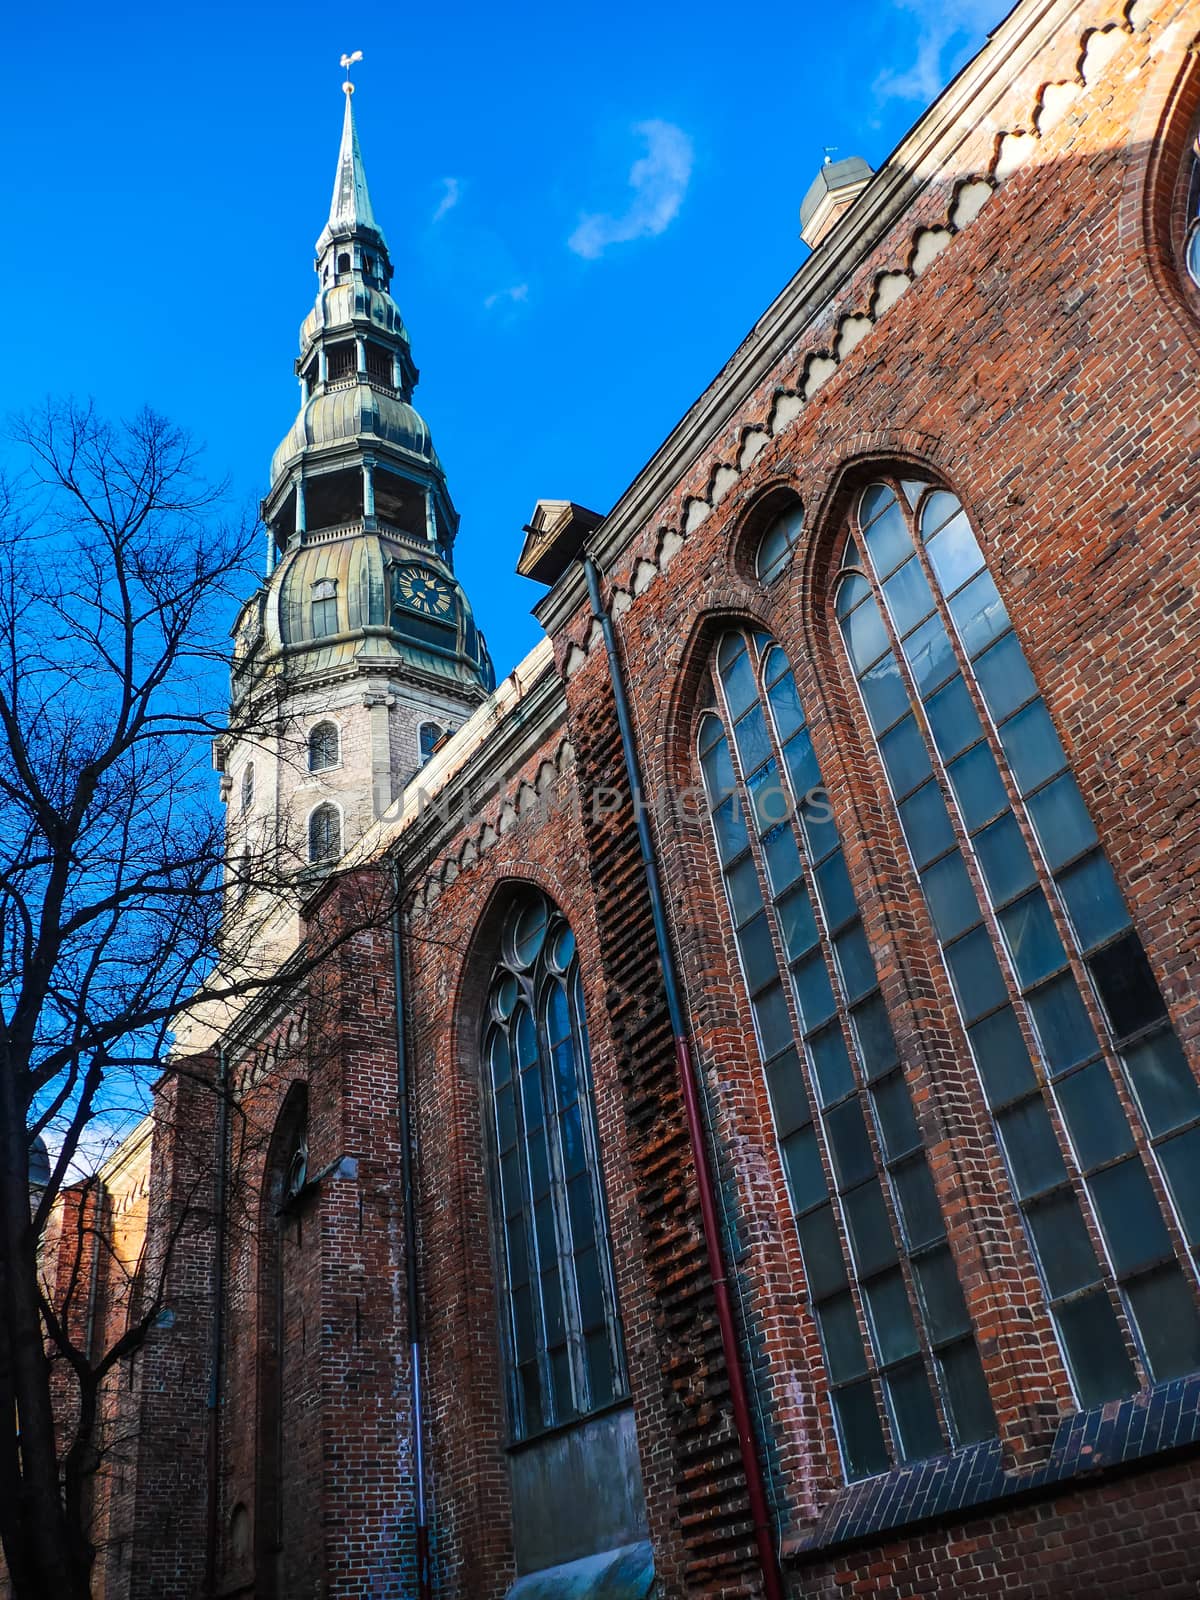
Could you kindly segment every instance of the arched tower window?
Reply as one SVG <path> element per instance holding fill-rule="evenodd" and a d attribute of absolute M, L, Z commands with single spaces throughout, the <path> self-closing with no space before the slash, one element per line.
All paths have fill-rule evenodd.
<path fill-rule="evenodd" d="M 309 861 L 313 864 L 322 864 L 337 860 L 342 852 L 341 817 L 337 807 L 329 802 L 316 807 L 309 817 L 308 831 Z"/>
<path fill-rule="evenodd" d="M 310 599 L 310 610 L 311 632 L 314 639 L 334 634 L 338 631 L 337 607 L 337 590 L 336 581 L 331 579 L 322 579 L 312 583 Z"/>
<path fill-rule="evenodd" d="M 893 1462 L 927 1457 L 994 1433 L 994 1417 L 893 1034 L 794 679 L 783 651 L 766 636 L 729 632 L 715 651 L 709 702 L 699 727 L 699 754 L 724 884 L 796 1218 L 807 1285 L 820 1333 L 846 1475 L 852 1479 L 883 1471 Z"/>
<path fill-rule="evenodd" d="M 421 725 L 419 732 L 419 747 L 420 765 L 424 766 L 431 758 L 437 745 L 448 731 L 436 723 L 426 722 Z"/>
<path fill-rule="evenodd" d="M 1200 1325 L 1187 1246 L 1200 1244 L 1200 1092 L 1169 1023 L 1163 1000 L 1016 634 L 961 504 L 944 490 L 892 480 L 871 484 L 861 496 L 835 599 L 840 628 L 945 963 L 1079 1399 L 1086 1406 L 1131 1393 L 1144 1375 L 1158 1381 L 1200 1367 Z M 1163 1178 L 1178 1214 L 1160 1204 Z"/>
<path fill-rule="evenodd" d="M 572 931 L 557 910 L 537 891 L 524 891 L 514 901 L 504 925 L 500 958 L 491 977 L 483 1049 L 498 1257 L 503 1268 L 502 1302 L 512 1435 L 519 1440 L 586 1415 L 628 1394 L 610 1248 L 578 961 Z"/>
<path fill-rule="evenodd" d="M 323 720 L 315 725 L 310 731 L 308 739 L 308 762 L 309 770 L 315 772 L 329 769 L 338 765 L 340 758 L 340 740 L 338 726 L 330 720 Z"/>
<path fill-rule="evenodd" d="M 252 805 L 254 796 L 254 762 L 247 762 L 242 773 L 240 796 L 240 805 L 243 812 L 248 811 Z"/>

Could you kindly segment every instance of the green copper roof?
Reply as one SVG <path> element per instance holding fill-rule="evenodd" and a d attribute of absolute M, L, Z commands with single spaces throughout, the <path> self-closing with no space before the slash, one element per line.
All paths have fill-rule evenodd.
<path fill-rule="evenodd" d="M 328 221 L 317 243 L 318 255 L 331 239 L 366 233 L 381 244 L 385 237 L 375 218 L 368 190 L 359 142 L 352 109 L 353 87 L 347 83 L 345 87 L 345 109 L 342 135 Z"/>

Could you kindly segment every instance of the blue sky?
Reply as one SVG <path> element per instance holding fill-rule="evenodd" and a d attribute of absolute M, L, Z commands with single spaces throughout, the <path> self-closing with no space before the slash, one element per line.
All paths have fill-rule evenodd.
<path fill-rule="evenodd" d="M 268 458 L 296 412 L 295 336 L 313 296 L 312 247 L 327 212 L 342 112 L 339 54 L 362 48 L 355 105 L 372 197 L 396 267 L 394 286 L 423 376 L 415 400 L 430 424 L 462 519 L 457 563 L 502 674 L 539 636 L 528 609 L 543 591 L 512 573 L 525 523 L 538 496 L 563 497 L 606 511 L 802 261 L 797 206 L 828 145 L 878 164 L 1008 9 L 1005 0 L 844 0 L 840 7 L 607 4 L 377 8 L 361 17 L 312 4 L 165 6 L 52 2 L 11 19 L 0 121 L 9 155 L 1 185 L 8 234 L 7 407 L 20 410 L 48 394 L 89 396 L 113 416 L 150 402 L 206 442 L 208 467 L 249 504 L 265 493 Z"/>

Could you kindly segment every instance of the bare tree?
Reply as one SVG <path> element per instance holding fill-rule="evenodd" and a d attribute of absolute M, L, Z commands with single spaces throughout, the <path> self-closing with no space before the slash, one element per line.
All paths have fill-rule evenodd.
<path fill-rule="evenodd" d="M 231 873 L 254 872 L 257 887 L 301 896 L 306 886 L 268 850 L 250 861 L 230 850 L 215 798 L 208 745 L 220 728 L 227 678 L 219 648 L 258 533 L 252 519 L 221 521 L 223 490 L 203 479 L 189 437 L 153 412 L 114 427 L 83 406 L 50 405 L 13 430 L 24 470 L 0 488 L 0 1536 L 12 1587 L 21 1600 L 83 1600 L 94 1556 L 85 1514 L 88 1481 L 96 1466 L 97 1396 L 108 1372 L 140 1344 L 158 1313 L 171 1239 L 156 1241 L 155 1282 L 138 1284 L 124 1330 L 105 1349 L 90 1349 L 69 1310 L 73 1281 L 55 1297 L 39 1279 L 38 1240 L 97 1128 L 149 1103 L 149 1086 L 167 1063 L 171 1020 L 188 1000 L 237 998 L 274 979 L 251 964 L 255 930 L 250 917 L 226 918 Z M 86 1186 L 72 1219 L 82 1279 L 85 1251 L 102 1230 Z M 53 1152 L 49 1180 L 31 1212 L 28 1158 L 43 1133 Z M 376 904 L 363 918 L 387 914 Z"/>

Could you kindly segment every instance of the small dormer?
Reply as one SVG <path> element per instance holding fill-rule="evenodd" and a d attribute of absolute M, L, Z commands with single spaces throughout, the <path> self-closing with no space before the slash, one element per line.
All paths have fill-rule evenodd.
<path fill-rule="evenodd" d="M 604 520 L 602 515 L 570 501 L 541 499 L 537 502 L 532 517 L 524 529 L 526 536 L 516 567 L 518 574 L 550 586 L 581 553 L 588 535 Z"/>

